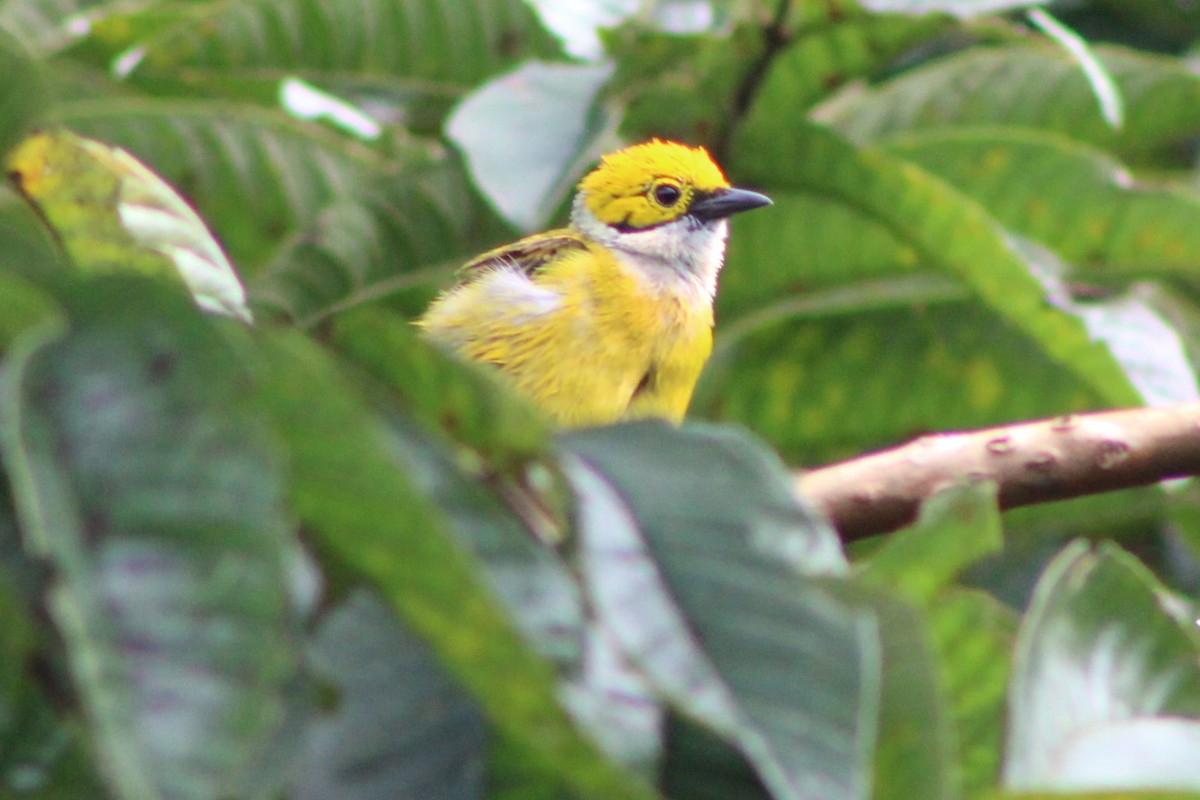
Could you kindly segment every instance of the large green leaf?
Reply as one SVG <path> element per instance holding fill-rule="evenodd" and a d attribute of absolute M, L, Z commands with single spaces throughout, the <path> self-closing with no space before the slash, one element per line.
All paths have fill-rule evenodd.
<path fill-rule="evenodd" d="M 994 785 L 998 774 L 1011 622 L 999 604 L 982 594 L 954 588 L 951 581 L 962 569 L 983 556 L 997 552 L 1003 544 L 994 483 L 955 486 L 934 495 L 923 504 L 915 525 L 891 535 L 860 567 L 863 579 L 898 589 L 924 609 L 930 627 L 932 648 L 936 650 L 938 684 L 946 692 L 954 734 L 945 733 L 945 748 L 958 750 L 950 782 L 960 780 L 971 797 Z"/>
<path fill-rule="evenodd" d="M 797 112 L 809 108 L 839 86 L 857 77 L 873 75 L 911 46 L 940 32 L 949 25 L 949 20 L 943 16 L 914 17 L 884 14 L 867 14 L 847 8 L 843 13 L 830 13 L 830 19 L 808 21 L 774 57 L 753 98 L 754 105 Z"/>
<path fill-rule="evenodd" d="M 92 23 L 92 36 L 111 54 L 137 47 L 140 55 L 134 74 L 142 85 L 152 88 L 156 79 L 185 69 L 189 72 L 255 73 L 320 75 L 325 72 L 393 75 L 445 83 L 463 89 L 527 56 L 553 56 L 559 49 L 528 7 L 518 0 L 473 0 L 448 4 L 433 0 L 362 0 L 352 3 L 330 3 L 319 0 L 249 0 L 237 3 L 209 0 L 202 2 L 152 7 L 141 15 L 118 15 Z"/>
<path fill-rule="evenodd" d="M 788 121 L 799 129 L 782 137 L 776 109 L 759 105 L 741 135 L 735 168 L 769 191 L 773 185 L 806 192 L 849 206 L 911 246 L 920 260 L 949 273 L 969 287 L 982 303 L 1000 313 L 1008 323 L 1031 338 L 1055 361 L 1091 385 L 1102 396 L 1113 404 L 1133 404 L 1141 399 L 1110 351 L 1092 340 L 1086 327 L 1074 316 L 1047 303 L 1046 291 L 1013 240 L 973 201 L 921 169 L 875 150 L 856 148 L 829 131 L 792 118 Z M 782 257 L 785 263 L 797 263 L 800 253 Z"/>
<path fill-rule="evenodd" d="M 127 797 L 214 798 L 268 789 L 279 777 L 263 770 L 289 705 L 288 684 L 296 678 L 299 656 L 294 615 L 285 576 L 292 550 L 284 514 L 281 463 L 261 413 L 247 400 L 246 378 L 220 331 L 182 298 L 144 280 L 112 278 L 81 283 L 59 297 L 72 315 L 70 332 L 32 334 L 6 369 L 3 444 L 28 549 L 53 564 L 56 576 L 50 602 L 105 774 L 115 790 Z"/>
<path fill-rule="evenodd" d="M 448 677 L 426 644 L 399 624 L 380 599 L 359 589 L 327 615 L 310 646 L 312 668 L 337 692 L 337 707 L 311 721 L 294 780 L 294 796 L 302 800 L 368 800 L 381 797 L 415 797 L 433 799 L 482 798 L 487 736 L 482 715 L 470 697 Z"/>
<path fill-rule="evenodd" d="M 330 204 L 308 225 L 286 238 L 251 286 L 252 297 L 282 310 L 305 327 L 335 312 L 397 292 L 421 287 L 427 299 L 438 284 L 448 283 L 455 268 L 483 246 L 505 236 L 505 229 L 471 189 L 455 162 L 413 166 L 408 172 L 364 183 L 357 198 L 346 198 Z"/>
<path fill-rule="evenodd" d="M 1111 544 L 1092 550 L 1085 543 L 1074 543 L 1045 568 L 1018 636 L 1010 695 L 1009 729 L 1004 776 L 1007 787 L 1019 789 L 1200 789 L 1200 768 L 1194 756 L 1200 746 L 1200 646 L 1189 614 L 1136 559 Z"/>
<path fill-rule="evenodd" d="M 717 347 L 698 389 L 692 412 L 742 422 L 770 441 L 792 461 L 810 465 L 857 455 L 868 449 L 892 445 L 929 431 L 970 428 L 1099 407 L 1103 401 L 1093 389 L 1049 359 L 1039 347 L 993 314 L 970 303 L 933 303 L 904 295 L 888 297 L 893 284 L 883 286 L 876 301 L 869 285 L 847 288 L 849 309 L 820 310 L 820 298 L 843 293 L 832 290 L 795 298 L 801 303 L 811 298 L 819 306 L 743 333 L 739 321 L 717 323 Z M 886 307 L 878 311 L 870 308 L 872 300 Z"/>
<path fill-rule="evenodd" d="M 653 690 L 684 713 L 716 731 L 742 751 L 778 798 L 866 797 L 875 735 L 880 663 L 878 609 L 855 598 L 843 601 L 833 590 L 803 576 L 841 571 L 843 563 L 827 525 L 790 498 L 782 469 L 741 436 L 699 425 L 679 432 L 656 422 L 566 435 L 562 444 L 582 460 L 569 468 L 580 498 L 580 568 L 603 627 L 612 631 L 626 657 L 645 674 Z"/>
<path fill-rule="evenodd" d="M 1005 128 L 983 128 L 917 132 L 889 137 L 884 142 L 888 150 L 902 156 L 947 181 L 979 201 L 1004 227 L 1044 244 L 1076 268 L 1080 278 L 1116 271 L 1138 275 L 1175 274 L 1198 276 L 1196 256 L 1200 251 L 1200 201 L 1187 192 L 1134 178 L 1126 168 L 1105 153 L 1054 134 Z"/>
<path fill-rule="evenodd" d="M 404 442 L 347 387 L 347 376 L 310 342 L 295 333 L 274 336 L 262 342 L 262 393 L 290 450 L 292 503 L 314 539 L 326 568 L 340 575 L 371 582 L 412 631 L 428 642 L 439 661 L 473 696 L 500 737 L 516 752 L 530 775 L 529 791 L 548 791 L 566 784 L 584 795 L 641 798 L 653 796 L 647 787 L 619 771 L 576 729 L 560 705 L 552 666 L 533 652 L 488 586 L 485 566 L 452 537 L 448 523 L 422 493 L 407 459 L 420 457 L 420 452 L 403 453 Z"/>
<path fill-rule="evenodd" d="M 1005 701 L 1016 621 L 1013 611 L 987 593 L 951 587 L 940 593 L 928 608 L 929 622 L 938 659 L 941 682 L 948 699 L 958 751 L 958 761 L 964 794 L 970 798 L 992 797 L 1000 773 L 1006 713 Z"/>
<path fill-rule="evenodd" d="M 1097 47 L 1097 55 L 1115 81 L 1125 103 L 1125 122 L 1116 129 L 1104 119 L 1093 91 L 1079 65 L 1066 53 L 1051 46 L 1023 44 L 970 48 L 904 72 L 874 90 L 842 98 L 817 111 L 817 117 L 858 142 L 875 140 L 900 131 L 963 126 L 994 125 L 1016 126 L 1046 130 L 1125 153 L 1136 153 L 1187 137 L 1200 122 L 1200 79 L 1180 61 L 1117 47 Z"/>

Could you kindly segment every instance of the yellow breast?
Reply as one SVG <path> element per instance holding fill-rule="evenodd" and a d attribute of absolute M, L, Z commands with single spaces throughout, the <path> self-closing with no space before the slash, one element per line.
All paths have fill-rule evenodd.
<path fill-rule="evenodd" d="M 448 343 L 466 357 L 496 366 L 563 426 L 603 424 L 626 418 L 660 416 L 676 421 L 683 419 L 697 379 L 711 350 L 713 321 L 710 301 L 669 282 L 658 283 L 646 277 L 653 271 L 623 263 L 607 248 L 590 243 L 546 263 L 530 275 L 515 267 L 494 267 L 436 300 L 419 324 L 435 339 Z"/>

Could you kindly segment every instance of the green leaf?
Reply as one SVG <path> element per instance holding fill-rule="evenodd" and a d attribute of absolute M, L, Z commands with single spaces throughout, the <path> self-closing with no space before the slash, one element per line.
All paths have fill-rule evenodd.
<path fill-rule="evenodd" d="M 309 0 L 249 0 L 232 5 L 219 0 L 168 6 L 169 14 L 153 7 L 144 14 L 150 19 L 117 15 L 93 25 L 94 37 L 102 41 L 110 53 L 138 48 L 142 53 L 133 73 L 137 79 L 149 81 L 181 71 L 189 72 L 299 74 L 309 79 L 324 73 L 395 75 L 449 84 L 462 90 L 528 56 L 554 56 L 559 50 L 530 9 L 518 0 L 473 0 L 447 5 L 436 0 L 367 0 L 349 5 Z"/>
<path fill-rule="evenodd" d="M 999 551 L 1004 544 L 994 482 L 962 483 L 938 492 L 923 502 L 917 520 L 912 526 L 889 535 L 883 545 L 862 564 L 860 574 L 867 581 L 895 588 L 911 599 L 924 605 L 930 605 L 938 593 L 949 585 L 959 572 L 982 557 Z"/>
<path fill-rule="evenodd" d="M 35 619 L 34 603 L 43 590 L 44 574 L 21 548 L 16 516 L 6 484 L 0 503 L 0 621 L 0 731 L 0 785 L 5 795 L 51 798 L 100 797 L 104 790 L 79 730 L 71 727 L 62 708 L 55 708 L 54 688 L 34 666 L 47 657 L 52 634 L 40 631 Z"/>
<path fill-rule="evenodd" d="M 880 283 L 877 301 L 870 285 L 820 292 L 788 299 L 813 301 L 815 310 L 740 333 L 740 320 L 717 326 L 716 349 L 699 387 L 691 412 L 737 420 L 769 440 L 792 461 L 810 465 L 861 454 L 865 450 L 893 445 L 923 431 L 970 428 L 1095 408 L 1103 404 L 1096 391 L 1049 359 L 1036 343 L 1017 333 L 994 314 L 974 303 L 922 302 L 894 289 L 895 284 Z M 836 295 L 846 301 L 847 309 L 820 310 L 821 300 Z M 869 307 L 872 301 L 884 306 L 880 311 Z"/>
<path fill-rule="evenodd" d="M 831 125 L 856 142 L 866 142 L 905 130 L 991 125 L 1041 129 L 1127 154 L 1139 153 L 1190 135 L 1200 121 L 1200 78 L 1177 60 L 1112 46 L 1096 47 L 1095 53 L 1114 80 L 1125 103 L 1125 123 L 1116 130 L 1103 118 L 1088 80 L 1072 57 L 1054 47 L 1017 44 L 998 47 L 972 47 L 904 72 L 874 90 L 838 99 L 815 112 L 816 119 Z"/>
<path fill-rule="evenodd" d="M 380 797 L 463 798 L 483 796 L 486 733 L 482 714 L 467 693 L 450 680 L 426 644 L 400 625 L 381 599 L 359 589 L 326 616 L 310 645 L 311 665 L 337 694 L 337 707 L 311 721 L 294 783 L 293 795 L 301 800 L 366 800 Z"/>
<path fill-rule="evenodd" d="M 1074 31 L 1040 8 L 1028 10 L 1026 15 L 1028 20 L 1070 54 L 1080 66 L 1099 103 L 1101 112 L 1107 122 L 1115 129 L 1119 129 L 1123 122 L 1123 99 L 1111 76 L 1086 41 Z"/>
<path fill-rule="evenodd" d="M 935 688 L 926 689 L 932 697 L 945 690 L 945 710 L 928 723 L 930 740 L 939 729 L 943 738 L 934 763 L 955 763 L 955 770 L 945 765 L 944 792 L 955 792 L 960 778 L 973 793 L 995 783 L 1006 676 L 1007 639 L 997 636 L 994 617 L 1000 610 L 982 595 L 950 589 L 954 575 L 978 559 L 999 550 L 1003 543 L 994 483 L 956 485 L 934 495 L 922 504 L 919 518 L 912 527 L 895 533 L 862 565 L 860 576 L 870 582 L 896 588 L 923 607 L 932 635 L 926 647 L 937 656 L 927 656 L 934 664 L 918 671 L 896 691 L 907 698 L 921 678 L 933 681 Z M 916 710 L 918 720 L 920 711 L 942 706 L 928 702 Z M 922 624 L 911 622 L 901 628 L 920 628 Z M 881 748 L 893 737 L 881 736 Z M 902 751 L 896 768 L 906 763 Z M 914 717 L 910 710 L 902 719 Z M 928 789 L 919 796 L 930 796 Z"/>
<path fill-rule="evenodd" d="M 757 107 L 757 117 L 742 131 L 736 170 L 770 191 L 773 184 L 810 193 L 849 206 L 868 219 L 882 225 L 915 250 L 921 260 L 963 281 L 983 303 L 1001 314 L 1014 327 L 1038 343 L 1048 356 L 1083 379 L 1112 404 L 1134 404 L 1141 400 L 1109 350 L 1091 340 L 1086 328 L 1075 318 L 1046 304 L 1046 293 L 1012 241 L 976 203 L 922 170 L 878 151 L 857 149 L 829 131 L 794 120 L 803 133 L 782 138 L 774 133 L 778 124 L 764 107 Z"/>
<path fill-rule="evenodd" d="M 70 22 L 81 14 L 108 4 L 108 0 L 6 0 L 0 7 L 0 27 L 40 52 L 52 52 L 62 48 L 75 38 L 76 34 L 71 29 Z"/>
<path fill-rule="evenodd" d="M 42 67 L 36 64 L 21 42 L 3 29 L 3 16 L 0 16 L 0 75 L 20 76 L 20 80 L 7 81 L 0 89 L 0 154 L 5 153 L 28 133 L 30 128 L 49 104 Z"/>
<path fill-rule="evenodd" d="M 597 156 L 598 141 L 607 126 L 603 110 L 595 107 L 596 96 L 612 75 L 612 66 L 606 63 L 582 65 L 548 63 L 532 61 L 484 84 L 458 104 L 447 124 L 447 134 L 463 152 L 475 183 L 504 217 L 525 232 L 543 228 L 585 166 Z"/>
<path fill-rule="evenodd" d="M 400 440 L 346 387 L 346 378 L 322 352 L 298 334 L 282 334 L 263 341 L 261 391 L 291 452 L 292 505 L 313 536 L 326 567 L 370 582 L 413 632 L 429 643 L 440 662 L 476 699 L 499 736 L 512 747 L 544 787 L 565 784 L 582 793 L 618 798 L 652 797 L 648 788 L 613 767 L 577 730 L 559 705 L 553 671 L 546 661 L 532 653 L 485 583 L 484 568 L 453 539 L 442 516 L 434 509 L 411 478 Z"/>
<path fill-rule="evenodd" d="M 1046 245 L 1073 267 L 1080 280 L 1113 272 L 1136 275 L 1185 275 L 1194 272 L 1195 255 L 1200 249 L 1200 201 L 1185 191 L 1133 177 L 1124 166 L 1100 150 L 1076 143 L 1055 134 L 1000 128 L 965 128 L 896 135 L 885 140 L 887 149 L 921 166 L 978 200 L 1005 228 Z"/>
<path fill-rule="evenodd" d="M 269 786 L 277 777 L 262 772 L 286 711 L 289 683 L 296 679 L 299 655 L 285 574 L 293 550 L 282 506 L 281 464 L 261 414 L 247 400 L 246 379 L 220 331 L 182 299 L 143 279 L 109 278 L 78 283 L 63 302 L 73 313 L 69 333 L 30 335 L 5 371 L 4 458 L 12 476 L 26 547 L 53 565 L 56 576 L 49 607 L 65 641 L 75 683 L 105 774 L 116 792 L 135 797 L 212 798 Z"/>
<path fill-rule="evenodd" d="M 1022 789 L 1200 789 L 1200 772 L 1194 756 L 1200 735 L 1200 669 L 1197 665 L 1198 642 L 1190 619 L 1175 618 L 1186 614 L 1137 560 L 1111 544 L 1092 550 L 1085 543 L 1074 543 L 1048 565 L 1036 589 L 1017 639 L 1011 690 L 1005 785 Z"/>
<path fill-rule="evenodd" d="M 125 151 L 65 132 L 33 135 L 10 154 L 6 165 L 18 189 L 46 221 L 78 269 L 88 272 L 112 272 L 135 270 L 154 275 L 172 275 L 183 283 L 201 309 L 252 322 L 241 281 L 207 227 L 176 191 Z"/>
<path fill-rule="evenodd" d="M 910 47 L 946 28 L 950 21 L 940 16 L 916 18 L 899 15 L 871 15 L 849 8 L 842 14 L 830 13 L 831 19 L 801 29 L 791 42 L 770 60 L 770 66 L 754 98 L 754 105 L 761 108 L 786 109 L 789 114 L 802 112 L 827 96 L 831 90 L 857 77 L 873 75 Z"/>
<path fill-rule="evenodd" d="M 356 195 L 368 182 L 368 174 L 387 168 L 380 156 L 356 142 L 333 134 L 315 124 L 298 121 L 283 114 L 250 106 L 199 100 L 111 99 L 77 102 L 60 107 L 56 117 L 72 130 L 127 149 L 187 197 L 212 227 L 244 273 L 252 277 L 279 246 L 282 235 L 309 226 L 329 203 Z"/>
<path fill-rule="evenodd" d="M 846 597 L 858 596 L 859 608 L 872 610 L 880 622 L 883 664 L 879 729 L 876 751 L 872 800 L 903 800 L 918 797 L 934 800 L 949 800 L 960 796 L 956 744 L 949 709 L 938 670 L 938 660 L 925 614 L 902 598 L 892 594 L 855 587 Z"/>
<path fill-rule="evenodd" d="M 1039 5 L 1038 0 L 862 0 L 863 7 L 874 12 L 917 14 L 924 14 L 940 12 L 962 17 L 979 16 Z"/>
<path fill-rule="evenodd" d="M 653 689 L 681 710 L 737 745 L 778 798 L 859 797 L 866 793 L 878 698 L 879 643 L 875 608 L 857 608 L 802 574 L 826 574 L 843 566 L 827 525 L 792 500 L 778 467 L 744 438 L 719 429 L 694 426 L 680 432 L 655 422 L 565 435 L 562 444 L 582 461 L 567 465 L 580 497 L 580 565 L 603 626 L 613 632 L 626 656 L 645 673 Z"/>
<path fill-rule="evenodd" d="M 549 425 L 534 407 L 497 379 L 495 371 L 467 363 L 422 338 L 409 322 L 377 308 L 363 308 L 337 316 L 333 323 L 333 340 L 345 355 L 395 391 L 406 412 L 429 430 L 443 429 L 457 444 L 468 446 L 488 463 L 490 472 L 525 466 L 531 460 L 548 456 L 553 451 Z"/>
<path fill-rule="evenodd" d="M 1012 646 L 1016 624 L 1014 612 L 991 596 L 979 591 L 950 588 L 939 593 L 928 606 L 927 611 L 939 665 L 941 682 L 947 697 L 958 749 L 958 760 L 964 793 L 969 798 L 992 797 L 1000 772 L 1006 712 L 1005 702 Z"/>
<path fill-rule="evenodd" d="M 448 282 L 454 268 L 486 246 L 511 235 L 468 184 L 459 164 L 451 160 L 412 165 L 400 176 L 388 175 L 358 187 L 358 196 L 330 203 L 310 224 L 283 240 L 281 247 L 250 287 L 253 298 L 282 308 L 301 325 L 310 325 L 332 313 L 406 289 L 424 288 L 427 299 L 434 284 Z"/>

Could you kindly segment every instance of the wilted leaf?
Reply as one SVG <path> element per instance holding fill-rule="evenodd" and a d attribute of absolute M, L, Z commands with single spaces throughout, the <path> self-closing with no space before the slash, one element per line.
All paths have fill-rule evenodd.
<path fill-rule="evenodd" d="M 19 191 L 38 209 L 79 269 L 89 272 L 138 271 L 153 275 L 177 276 L 201 308 L 251 322 L 241 281 L 203 221 L 171 187 L 125 151 L 64 132 L 31 136 L 10 155 L 6 165 Z"/>

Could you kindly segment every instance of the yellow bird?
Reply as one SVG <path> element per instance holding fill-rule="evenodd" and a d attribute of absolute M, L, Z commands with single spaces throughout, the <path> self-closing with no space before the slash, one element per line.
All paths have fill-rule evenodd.
<path fill-rule="evenodd" d="M 654 139 L 610 154 L 579 183 L 568 227 L 530 236 L 483 254 L 463 266 L 461 283 L 440 295 L 417 323 L 431 339 L 449 346 L 468 359 L 495 366 L 563 426 L 582 426 L 650 416 L 680 421 L 685 414 L 697 380 L 712 348 L 713 303 L 723 262 L 730 215 L 771 203 L 765 195 L 731 186 L 705 149 Z"/>

